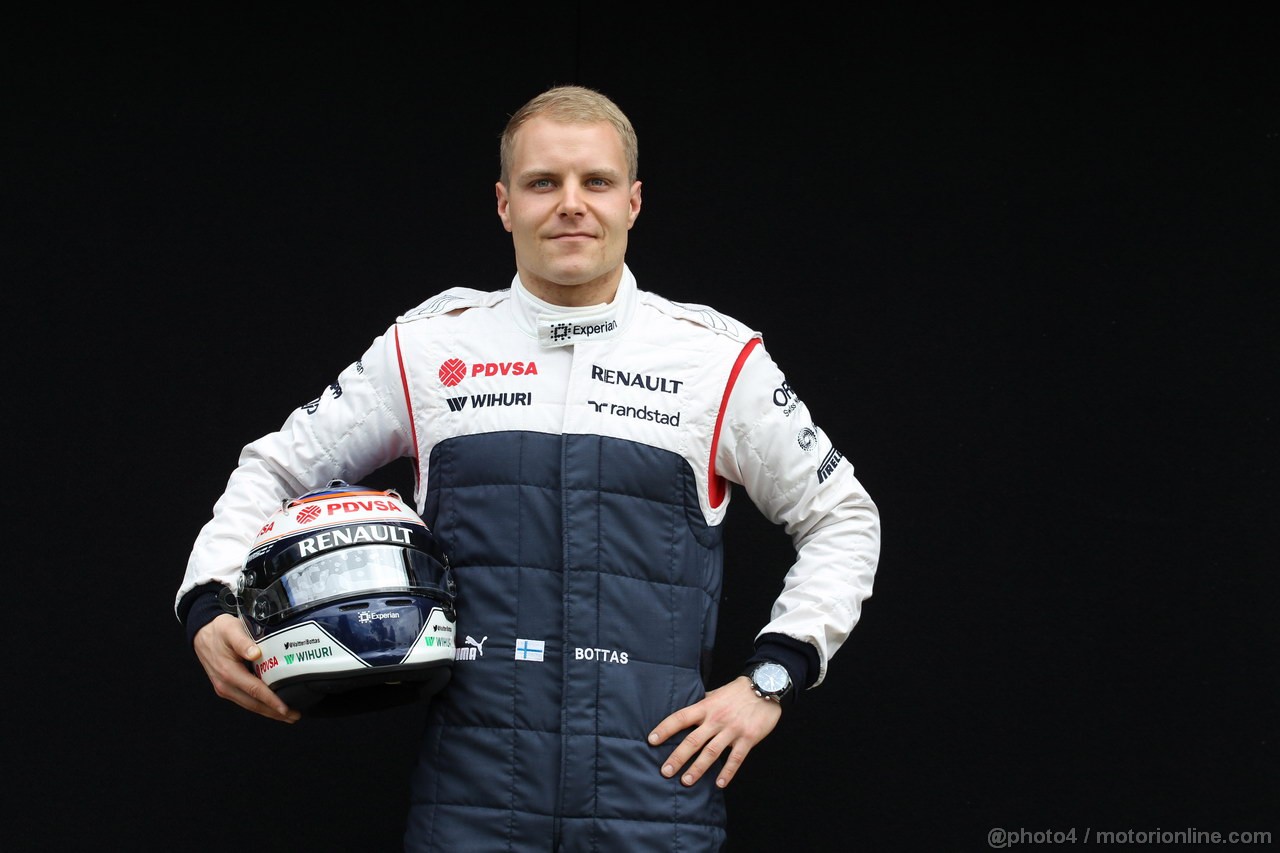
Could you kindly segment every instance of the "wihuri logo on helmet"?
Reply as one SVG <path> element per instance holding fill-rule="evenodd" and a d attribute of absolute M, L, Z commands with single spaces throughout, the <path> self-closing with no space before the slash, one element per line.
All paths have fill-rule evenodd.
<path fill-rule="evenodd" d="M 254 671 L 292 707 L 318 715 L 352 713 L 435 694 L 447 684 L 452 668 L 456 589 L 448 558 L 428 527 L 394 490 L 376 490 L 335 479 L 327 487 L 290 500 L 261 528 L 244 562 L 235 591 L 236 612 L 262 652 Z"/>

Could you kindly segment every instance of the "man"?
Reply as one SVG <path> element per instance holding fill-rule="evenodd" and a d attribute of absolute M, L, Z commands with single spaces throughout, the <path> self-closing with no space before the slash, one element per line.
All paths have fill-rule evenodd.
<path fill-rule="evenodd" d="M 433 699 L 412 791 L 406 850 L 717 850 L 725 840 L 723 792 L 752 748 L 771 732 L 798 690 L 818 685 L 870 594 L 879 548 L 878 510 L 767 354 L 759 334 L 704 306 L 677 304 L 640 290 L 624 259 L 629 232 L 641 210 L 636 138 L 630 122 L 611 100 L 592 90 L 573 86 L 548 89 L 512 116 L 502 138 L 496 212 L 513 239 L 517 272 L 508 290 L 448 289 L 402 317 L 314 403 L 293 413 L 280 430 L 247 446 L 193 551 L 176 606 L 217 694 L 264 716 L 292 723 L 299 717 L 246 669 L 260 653 L 234 618 L 217 612 L 214 593 L 233 578 L 256 530 L 281 501 L 338 478 L 354 482 L 400 456 L 416 461 L 416 506 L 452 558 L 458 587 L 458 636 L 476 640 L 456 661 L 449 686 Z M 702 680 L 714 639 L 722 569 L 722 524 L 735 482 L 791 537 L 798 553 L 744 675 L 707 693 Z M 772 584 L 778 574 L 738 556 L 730 571 L 757 573 Z"/>

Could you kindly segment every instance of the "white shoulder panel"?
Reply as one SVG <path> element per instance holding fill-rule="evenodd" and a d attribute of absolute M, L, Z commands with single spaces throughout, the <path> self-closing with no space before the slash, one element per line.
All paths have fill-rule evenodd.
<path fill-rule="evenodd" d="M 642 301 L 658 311 L 669 316 L 691 322 L 742 343 L 745 343 L 761 334 L 730 317 L 707 306 L 695 303 L 683 303 L 670 300 L 650 292 L 642 292 Z"/>
<path fill-rule="evenodd" d="M 453 287 L 427 299 L 416 307 L 397 318 L 398 324 L 441 315 L 457 310 L 476 307 L 490 307 L 503 301 L 509 296 L 509 290 L 485 291 L 464 287 Z"/>

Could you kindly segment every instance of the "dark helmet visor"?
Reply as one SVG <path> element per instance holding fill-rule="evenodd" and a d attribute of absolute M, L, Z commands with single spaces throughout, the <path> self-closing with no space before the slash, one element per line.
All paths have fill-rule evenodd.
<path fill-rule="evenodd" d="M 248 615 L 258 622 L 272 624 L 287 618 L 300 611 L 334 599 L 365 595 L 408 594 L 429 595 L 451 606 L 454 599 L 453 581 L 448 569 L 433 557 L 419 550 L 386 544 L 366 544 L 324 552 L 299 562 L 263 589 L 245 588 L 239 592 Z"/>

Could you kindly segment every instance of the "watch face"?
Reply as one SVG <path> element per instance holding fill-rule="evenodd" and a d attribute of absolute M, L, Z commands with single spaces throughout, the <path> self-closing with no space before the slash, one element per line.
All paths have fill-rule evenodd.
<path fill-rule="evenodd" d="M 761 692 L 771 694 L 778 694 L 784 691 L 789 683 L 789 675 L 784 667 L 775 663 L 767 663 L 761 665 L 754 670 L 752 680 Z"/>

